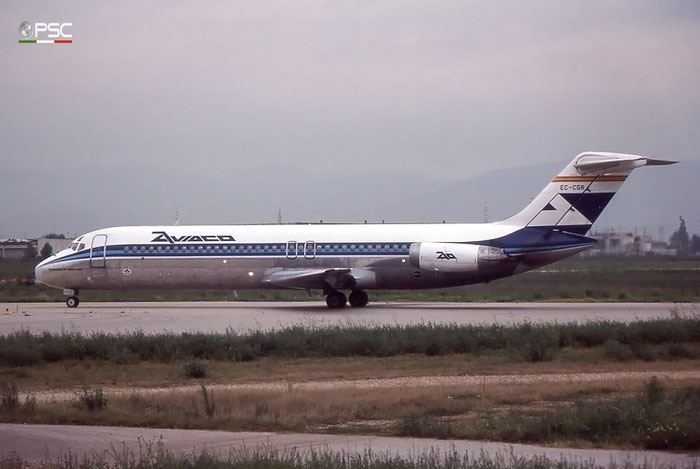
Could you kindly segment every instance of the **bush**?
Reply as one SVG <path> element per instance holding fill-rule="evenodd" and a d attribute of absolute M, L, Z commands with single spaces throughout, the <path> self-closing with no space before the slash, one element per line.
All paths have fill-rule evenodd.
<path fill-rule="evenodd" d="M 691 359 L 696 358 L 697 354 L 691 350 L 687 348 L 684 344 L 674 343 L 668 345 L 665 350 L 667 355 L 674 358 L 684 358 Z"/>
<path fill-rule="evenodd" d="M 13 411 L 18 408 L 20 404 L 19 395 L 18 389 L 16 383 L 13 382 L 9 384 L 3 383 L 0 389 L 0 408 L 4 411 Z"/>
<path fill-rule="evenodd" d="M 656 376 L 652 376 L 652 378 L 645 383 L 644 390 L 645 401 L 649 407 L 655 406 L 661 402 L 664 396 L 664 388 L 661 382 Z"/>
<path fill-rule="evenodd" d="M 521 341 L 517 348 L 520 356 L 525 360 L 529 362 L 536 362 L 547 361 L 552 358 L 553 351 L 557 348 L 560 341 L 558 335 L 552 326 L 544 325 L 533 325 L 526 323 L 521 326 L 522 332 L 520 339 Z"/>
<path fill-rule="evenodd" d="M 605 342 L 604 347 L 605 355 L 610 358 L 617 361 L 627 361 L 632 359 L 632 352 L 628 346 L 622 344 L 618 341 L 613 339 Z"/>
<path fill-rule="evenodd" d="M 89 388 L 84 388 L 82 392 L 78 397 L 77 402 L 74 406 L 86 409 L 92 412 L 102 410 L 107 407 L 107 399 L 102 388 L 97 388 L 93 390 Z"/>
<path fill-rule="evenodd" d="M 24 346 L 21 346 L 13 350 L 9 347 L 5 350 L 0 350 L 0 364 L 13 367 L 35 366 L 42 362 L 42 356 L 38 350 L 31 349 Z"/>
<path fill-rule="evenodd" d="M 654 353 L 649 347 L 646 343 L 640 342 L 636 342 L 630 345 L 630 349 L 633 356 L 644 361 L 652 361 L 656 358 Z"/>
<path fill-rule="evenodd" d="M 399 436 L 422 437 L 429 437 L 443 439 L 448 439 L 453 437 L 454 433 L 449 422 L 433 417 L 412 415 L 403 418 L 398 422 L 396 428 Z"/>
<path fill-rule="evenodd" d="M 206 366 L 200 362 L 193 361 L 188 363 L 184 365 L 184 373 L 187 378 L 200 379 L 206 378 L 208 376 L 208 372 Z"/>
<path fill-rule="evenodd" d="M 206 386 L 203 383 L 201 386 L 201 390 L 203 397 L 204 405 L 205 409 L 205 413 L 209 418 L 213 418 L 215 411 L 216 406 L 215 405 L 214 396 L 212 390 L 207 390 Z"/>

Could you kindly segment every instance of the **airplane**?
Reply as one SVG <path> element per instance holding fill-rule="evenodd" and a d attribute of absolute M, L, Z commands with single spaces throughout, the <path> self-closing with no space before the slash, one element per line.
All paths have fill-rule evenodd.
<path fill-rule="evenodd" d="M 598 241 L 585 235 L 633 169 L 647 165 L 668 165 L 676 162 L 636 155 L 606 152 L 584 152 L 575 157 L 522 211 L 502 221 L 490 223 L 349 224 L 227 225 L 199 226 L 130 226 L 106 228 L 87 233 L 74 240 L 71 246 L 40 262 L 34 270 L 37 282 L 63 290 L 68 308 L 78 307 L 80 290 L 189 289 L 278 289 L 323 290 L 328 308 L 363 307 L 369 303 L 367 291 L 386 289 L 423 289 L 466 285 L 487 282 L 532 270 L 575 254 L 595 245 Z"/>

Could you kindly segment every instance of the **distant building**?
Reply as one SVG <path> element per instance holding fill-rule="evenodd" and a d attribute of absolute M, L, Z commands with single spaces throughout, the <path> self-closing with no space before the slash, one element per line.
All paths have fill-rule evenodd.
<path fill-rule="evenodd" d="M 69 247 L 72 243 L 72 239 L 49 238 L 45 237 L 40 237 L 37 241 L 37 248 L 40 252 L 44 246 L 47 242 L 53 249 L 52 253 L 56 253 L 60 251 Z"/>
<path fill-rule="evenodd" d="M 593 232 L 590 236 L 598 240 L 599 244 L 584 252 L 585 256 L 607 255 L 622 256 L 668 255 L 672 256 L 676 256 L 676 249 L 670 248 L 666 242 L 655 240 L 649 235 L 637 235 L 629 232 L 625 233 L 611 232 Z"/>
<path fill-rule="evenodd" d="M 35 239 L 0 239 L 0 259 L 13 260 L 25 259 L 28 249 L 33 246 L 36 250 L 37 240 Z"/>

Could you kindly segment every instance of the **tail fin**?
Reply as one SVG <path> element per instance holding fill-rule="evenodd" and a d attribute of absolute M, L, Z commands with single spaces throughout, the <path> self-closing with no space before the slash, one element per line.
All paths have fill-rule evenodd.
<path fill-rule="evenodd" d="M 510 218 L 498 223 L 511 225 L 554 228 L 583 235 L 587 232 L 621 186 L 633 169 L 647 165 L 664 165 L 677 163 L 673 161 L 666 161 L 636 155 L 602 152 L 586 152 L 580 154 L 569 163 L 524 210 Z"/>

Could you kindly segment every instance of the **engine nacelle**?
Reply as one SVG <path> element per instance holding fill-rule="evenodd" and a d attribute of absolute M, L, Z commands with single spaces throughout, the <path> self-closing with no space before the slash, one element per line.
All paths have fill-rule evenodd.
<path fill-rule="evenodd" d="M 468 244 L 448 243 L 423 242 L 411 244 L 409 260 L 412 265 L 422 269 L 449 272 L 472 272 L 478 270 L 480 262 L 491 261 L 499 261 L 508 257 L 501 248 Z"/>

